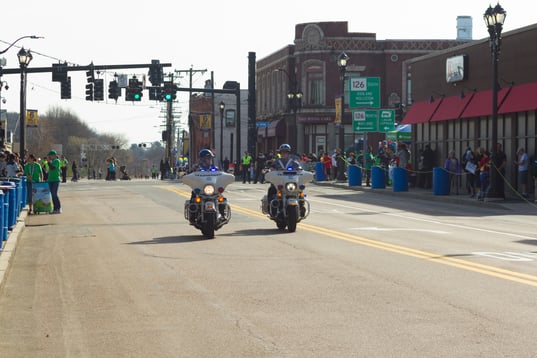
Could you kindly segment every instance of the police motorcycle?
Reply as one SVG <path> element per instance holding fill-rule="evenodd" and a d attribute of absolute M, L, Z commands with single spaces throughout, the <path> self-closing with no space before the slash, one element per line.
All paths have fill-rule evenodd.
<path fill-rule="evenodd" d="M 231 215 L 231 209 L 223 193 L 226 187 L 235 181 L 234 175 L 222 171 L 210 164 L 214 156 L 211 151 L 207 149 L 203 149 L 200 153 L 200 164 L 198 170 L 186 175 L 182 176 L 182 182 L 187 185 L 192 189 L 192 195 L 190 200 L 186 200 L 184 206 L 184 215 L 186 220 L 192 225 L 201 231 L 203 235 L 206 239 L 214 238 L 216 231 L 229 222 Z"/>
<path fill-rule="evenodd" d="M 273 170 L 265 174 L 265 181 L 272 184 L 268 192 L 261 200 L 261 210 L 270 219 L 276 222 L 277 227 L 283 231 L 287 226 L 288 232 L 295 232 L 297 223 L 304 219 L 309 215 L 310 209 L 310 205 L 304 192 L 306 184 L 313 180 L 313 173 L 302 169 L 296 160 L 292 159 L 280 159 L 275 160 L 279 163 L 276 170 Z M 285 151 L 290 152 L 290 146 L 284 143 L 280 148 L 280 152 Z"/>

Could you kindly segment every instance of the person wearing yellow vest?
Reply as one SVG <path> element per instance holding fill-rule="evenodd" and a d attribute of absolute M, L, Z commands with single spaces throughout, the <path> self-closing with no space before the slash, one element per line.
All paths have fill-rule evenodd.
<path fill-rule="evenodd" d="M 241 162 L 243 179 L 243 183 L 246 183 L 246 179 L 250 184 L 251 182 L 251 175 L 250 170 L 252 159 L 248 151 L 245 151 L 244 155 L 242 158 Z"/>
<path fill-rule="evenodd" d="M 49 169 L 47 157 L 46 155 L 42 160 L 39 160 L 42 167 L 43 177 L 43 181 L 47 181 L 48 179 L 48 173 Z"/>
<path fill-rule="evenodd" d="M 66 159 L 64 155 L 61 155 L 60 163 L 61 177 L 61 181 L 62 183 L 66 183 L 68 181 L 66 180 L 67 176 L 68 160 Z"/>

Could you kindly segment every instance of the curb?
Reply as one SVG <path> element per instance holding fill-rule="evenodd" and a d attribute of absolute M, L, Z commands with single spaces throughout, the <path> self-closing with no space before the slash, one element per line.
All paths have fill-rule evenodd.
<path fill-rule="evenodd" d="M 25 221 L 27 214 L 27 210 L 23 210 L 19 215 L 15 226 L 12 230 L 8 235 L 8 239 L 2 243 L 2 251 L 0 251 L 0 290 L 4 284 L 4 279 L 6 276 L 8 271 L 12 256 L 15 254 L 19 236 L 20 236 L 25 227 Z"/>

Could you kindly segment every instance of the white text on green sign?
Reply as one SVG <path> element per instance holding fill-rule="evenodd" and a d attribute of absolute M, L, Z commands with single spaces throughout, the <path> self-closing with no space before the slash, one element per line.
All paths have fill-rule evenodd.
<path fill-rule="evenodd" d="M 349 108 L 356 108 L 365 107 L 372 108 L 380 108 L 380 77 L 351 77 L 349 80 Z"/>
<path fill-rule="evenodd" d="M 394 130 L 394 124 L 395 110 L 362 110 L 360 111 L 353 111 L 353 132 L 388 132 Z"/>
<path fill-rule="evenodd" d="M 378 114 L 378 110 L 365 110 L 361 111 L 353 111 L 353 132 L 373 132 L 377 131 Z"/>

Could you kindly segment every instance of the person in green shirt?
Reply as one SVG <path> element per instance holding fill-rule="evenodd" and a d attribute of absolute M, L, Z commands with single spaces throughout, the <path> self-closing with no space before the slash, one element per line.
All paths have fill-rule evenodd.
<path fill-rule="evenodd" d="M 371 145 L 370 144 L 367 148 L 365 155 L 365 166 L 366 186 L 368 187 L 370 186 L 371 174 L 372 168 L 375 162 L 375 158 L 373 154 L 373 150 Z"/>
<path fill-rule="evenodd" d="M 47 179 L 49 186 L 52 198 L 53 206 L 53 214 L 60 214 L 62 210 L 61 209 L 61 203 L 58 194 L 60 183 L 61 174 L 60 161 L 55 150 L 51 150 L 47 155 L 49 168 L 48 173 L 48 179 Z"/>
<path fill-rule="evenodd" d="M 29 154 L 28 159 L 24 167 L 24 173 L 27 178 L 27 197 L 29 209 L 28 214 L 32 215 L 33 211 L 33 188 L 32 183 L 35 183 L 43 181 L 43 173 L 41 165 L 38 163 L 36 158 L 34 154 Z"/>

